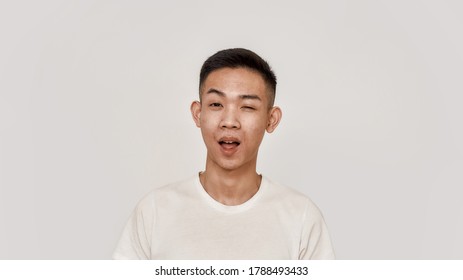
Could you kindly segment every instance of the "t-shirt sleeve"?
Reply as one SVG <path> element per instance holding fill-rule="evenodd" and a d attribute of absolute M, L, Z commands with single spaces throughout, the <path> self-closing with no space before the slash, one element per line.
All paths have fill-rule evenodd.
<path fill-rule="evenodd" d="M 323 217 L 320 211 L 316 206 L 316 205 L 309 201 L 308 205 L 307 205 L 303 220 L 303 225 L 301 235 L 299 259 L 324 260 L 330 260 L 335 259 L 335 256 L 328 230 Z"/>
<path fill-rule="evenodd" d="M 145 260 L 151 258 L 151 238 L 153 230 L 155 213 L 154 200 L 149 194 L 148 196 L 141 200 L 136 207 L 128 221 L 123 231 L 122 235 L 114 252 L 112 258 L 118 260 L 128 260 L 132 259 L 137 260 Z"/>

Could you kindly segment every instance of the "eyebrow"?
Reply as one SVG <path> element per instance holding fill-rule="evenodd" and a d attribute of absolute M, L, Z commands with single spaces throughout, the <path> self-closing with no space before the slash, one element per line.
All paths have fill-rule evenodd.
<path fill-rule="evenodd" d="M 245 94 L 243 95 L 239 95 L 240 99 L 244 99 L 257 100 L 262 101 L 262 99 L 257 95 L 249 94 Z M 219 90 L 212 88 L 211 88 L 205 93 L 210 94 L 216 94 L 222 97 L 225 97 L 226 95 L 225 93 Z"/>
<path fill-rule="evenodd" d="M 207 94 L 209 94 L 213 93 L 218 95 L 222 97 L 225 97 L 225 93 L 216 89 L 212 88 L 210 88 L 207 92 Z"/>

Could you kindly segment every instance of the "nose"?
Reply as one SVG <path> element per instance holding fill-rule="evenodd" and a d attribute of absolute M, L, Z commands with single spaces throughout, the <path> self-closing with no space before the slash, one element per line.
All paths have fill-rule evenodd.
<path fill-rule="evenodd" d="M 237 112 L 235 112 L 235 110 L 231 108 L 228 108 L 224 110 L 223 109 L 223 113 L 222 118 L 220 123 L 220 127 L 223 128 L 236 129 L 240 128 L 240 124 Z"/>

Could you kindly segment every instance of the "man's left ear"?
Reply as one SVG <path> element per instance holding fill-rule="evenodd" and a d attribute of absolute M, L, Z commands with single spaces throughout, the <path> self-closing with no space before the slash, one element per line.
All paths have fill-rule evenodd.
<path fill-rule="evenodd" d="M 275 130 L 279 123 L 282 117 L 282 112 L 280 108 L 276 106 L 272 108 L 271 108 L 269 112 L 268 122 L 266 130 L 268 133 L 272 133 Z"/>

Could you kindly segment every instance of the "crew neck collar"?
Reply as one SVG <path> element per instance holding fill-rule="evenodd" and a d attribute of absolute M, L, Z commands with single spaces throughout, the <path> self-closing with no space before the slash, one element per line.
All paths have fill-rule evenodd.
<path fill-rule="evenodd" d="M 200 173 L 195 176 L 195 186 L 198 192 L 206 203 L 217 210 L 228 213 L 236 213 L 248 210 L 250 208 L 259 200 L 265 190 L 267 186 L 267 181 L 265 177 L 260 174 L 262 178 L 258 191 L 249 199 L 243 203 L 238 205 L 234 205 L 232 206 L 223 204 L 219 202 L 209 195 L 204 188 L 201 183 L 199 175 Z"/>

